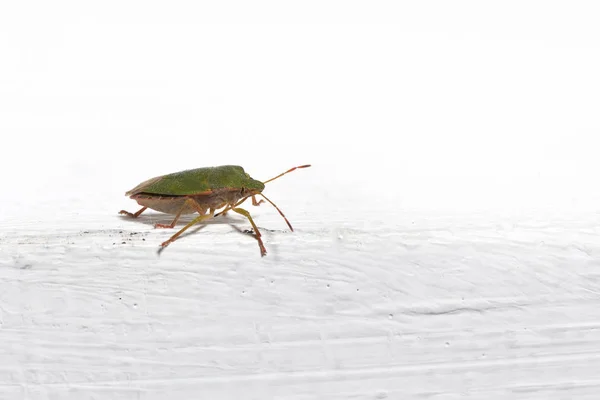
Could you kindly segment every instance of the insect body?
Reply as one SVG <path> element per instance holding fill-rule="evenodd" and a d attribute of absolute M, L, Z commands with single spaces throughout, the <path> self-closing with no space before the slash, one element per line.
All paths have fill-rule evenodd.
<path fill-rule="evenodd" d="M 253 205 L 260 205 L 264 200 L 257 201 L 255 196 L 260 195 L 277 209 L 293 232 L 292 226 L 278 207 L 262 193 L 266 183 L 276 179 L 296 169 L 310 167 L 306 165 L 295 167 L 264 182 L 253 179 L 240 166 L 226 165 L 225 166 L 211 167 L 193 169 L 156 177 L 143 182 L 125 194 L 136 201 L 143 207 L 138 212 L 131 213 L 121 209 L 120 213 L 136 218 L 148 208 L 176 216 L 170 225 L 156 224 L 155 228 L 174 228 L 181 215 L 198 213 L 199 215 L 167 240 L 161 244 L 161 249 L 167 246 L 193 225 L 210 218 L 224 214 L 231 210 L 244 216 L 248 219 L 254 230 L 262 256 L 266 255 L 266 250 L 262 241 L 260 233 L 249 212 L 239 206 L 250 197 Z"/>

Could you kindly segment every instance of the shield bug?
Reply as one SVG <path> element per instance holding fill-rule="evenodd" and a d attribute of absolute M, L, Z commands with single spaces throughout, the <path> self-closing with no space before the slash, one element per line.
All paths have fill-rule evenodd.
<path fill-rule="evenodd" d="M 221 166 L 192 169 L 156 177 L 143 182 L 125 194 L 135 200 L 143 207 L 133 214 L 122 209 L 119 214 L 124 214 L 136 218 L 148 208 L 167 214 L 176 215 L 170 225 L 155 224 L 155 228 L 174 228 L 181 215 L 198 213 L 199 215 L 173 235 L 166 241 L 161 244 L 161 250 L 177 239 L 181 234 L 194 225 L 210 218 L 225 214 L 229 211 L 233 211 L 246 217 L 254 230 L 262 257 L 266 255 L 266 250 L 261 238 L 261 234 L 248 211 L 238 207 L 250 197 L 253 205 L 259 206 L 264 200 L 256 201 L 256 195 L 261 196 L 276 208 L 293 232 L 293 227 L 280 209 L 262 193 L 265 184 L 297 169 L 310 167 L 310 165 L 297 166 L 272 178 L 262 182 L 251 178 L 242 167 L 233 165 Z"/>

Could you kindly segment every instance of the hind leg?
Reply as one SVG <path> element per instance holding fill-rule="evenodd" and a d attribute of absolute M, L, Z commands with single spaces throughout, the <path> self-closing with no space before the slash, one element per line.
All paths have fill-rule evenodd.
<path fill-rule="evenodd" d="M 124 215 L 128 215 L 129 217 L 136 218 L 141 214 L 148 208 L 144 206 L 140 210 L 135 213 L 131 213 L 125 210 L 122 210 L 118 213 Z"/>

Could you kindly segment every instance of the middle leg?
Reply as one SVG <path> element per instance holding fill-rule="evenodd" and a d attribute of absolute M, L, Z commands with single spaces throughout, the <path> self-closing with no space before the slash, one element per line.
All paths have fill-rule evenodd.
<path fill-rule="evenodd" d="M 176 240 L 179 236 L 192 226 L 202 221 L 212 217 L 214 216 L 214 212 L 211 212 L 211 213 L 203 215 L 198 216 L 172 236 L 166 241 L 161 244 L 162 248 L 166 247 L 171 243 Z"/>
<path fill-rule="evenodd" d="M 171 224 L 161 224 L 159 223 L 155 224 L 155 228 L 163 228 L 170 229 L 174 228 L 181 215 L 186 207 L 191 207 L 195 209 L 202 216 L 205 212 L 198 204 L 197 202 L 192 199 L 188 198 L 180 208 Z"/>

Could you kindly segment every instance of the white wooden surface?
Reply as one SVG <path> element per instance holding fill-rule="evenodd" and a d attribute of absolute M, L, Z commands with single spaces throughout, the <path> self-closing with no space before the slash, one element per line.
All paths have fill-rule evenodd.
<path fill-rule="evenodd" d="M 269 255 L 261 260 L 254 239 L 234 230 L 228 223 L 212 224 L 174 244 L 158 257 L 155 248 L 168 235 L 145 225 L 156 217 L 133 223 L 111 214 L 51 228 L 42 221 L 6 226 L 0 239 L 0 312 L 1 392 L 5 398 L 132 398 L 159 399 L 168 394 L 190 399 L 200 394 L 213 398 L 408 398 L 439 397 L 544 399 L 563 396 L 593 399 L 599 388 L 600 351 L 598 309 L 600 303 L 598 214 L 584 220 L 504 220 L 502 225 L 448 218 L 391 219 L 377 226 L 356 221 L 332 229 L 329 220 L 312 221 L 300 211 L 295 233 L 277 230 L 264 232 Z M 257 211 L 260 227 L 285 225 L 274 217 L 262 222 L 266 210 Z M 228 222 L 245 229 L 245 221 L 232 217 Z"/>

